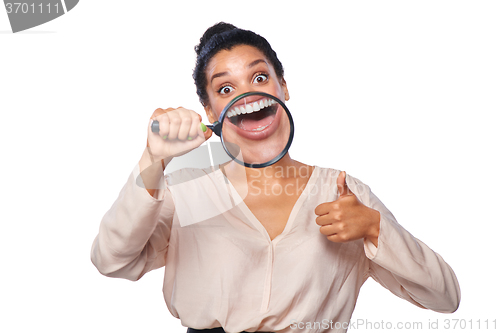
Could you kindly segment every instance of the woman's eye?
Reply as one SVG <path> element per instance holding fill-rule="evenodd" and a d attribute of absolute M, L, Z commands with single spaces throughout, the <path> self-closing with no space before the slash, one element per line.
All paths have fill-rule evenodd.
<path fill-rule="evenodd" d="M 261 74 L 257 75 L 254 79 L 254 83 L 262 83 L 266 81 L 267 81 L 268 77 L 268 76 L 264 74 Z"/>
<path fill-rule="evenodd" d="M 222 87 L 219 91 L 220 94 L 227 94 L 233 91 L 235 89 L 230 86 L 226 86 Z"/>

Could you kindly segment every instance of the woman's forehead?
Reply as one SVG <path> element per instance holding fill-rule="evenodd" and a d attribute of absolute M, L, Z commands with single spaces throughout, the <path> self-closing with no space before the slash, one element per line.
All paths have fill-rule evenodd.
<path fill-rule="evenodd" d="M 206 69 L 207 77 L 210 83 L 213 76 L 219 73 L 228 73 L 252 68 L 260 64 L 269 67 L 271 67 L 268 60 L 262 52 L 255 47 L 247 45 L 239 45 L 227 50 L 222 50 L 212 57 L 208 64 Z"/>

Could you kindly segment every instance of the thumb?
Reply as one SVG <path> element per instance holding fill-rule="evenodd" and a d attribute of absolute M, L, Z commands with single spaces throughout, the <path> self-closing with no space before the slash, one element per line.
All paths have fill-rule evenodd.
<path fill-rule="evenodd" d="M 342 197 L 350 195 L 351 193 L 347 185 L 346 180 L 346 172 L 344 171 L 342 171 L 339 175 L 337 179 L 337 186 L 338 190 L 339 198 Z"/>

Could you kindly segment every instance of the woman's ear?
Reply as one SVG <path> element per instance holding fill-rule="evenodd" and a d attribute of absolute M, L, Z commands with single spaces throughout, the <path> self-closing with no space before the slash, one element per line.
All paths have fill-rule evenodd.
<path fill-rule="evenodd" d="M 212 124 L 217 120 L 210 106 L 211 105 L 206 105 L 205 107 L 204 105 L 205 112 L 206 110 L 207 117 L 210 123 L 212 123 Z"/>
<path fill-rule="evenodd" d="M 285 96 L 285 101 L 288 101 L 290 98 L 286 82 L 284 78 L 282 78 L 281 81 L 282 88 L 284 92 Z"/>

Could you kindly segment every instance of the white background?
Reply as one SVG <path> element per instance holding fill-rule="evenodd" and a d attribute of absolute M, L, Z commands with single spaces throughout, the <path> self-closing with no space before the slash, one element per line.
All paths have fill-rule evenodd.
<path fill-rule="evenodd" d="M 90 249 L 101 219 L 114 200 L 141 155 L 145 142 L 149 116 L 157 108 L 184 106 L 202 113 L 191 75 L 195 59 L 194 47 L 207 27 L 222 20 L 266 36 L 284 65 L 291 99 L 288 104 L 296 124 L 296 135 L 291 151 L 292 157 L 309 164 L 344 170 L 368 184 L 404 227 L 439 253 L 454 269 L 462 287 L 462 303 L 455 314 L 440 314 L 418 308 L 394 296 L 370 279 L 363 287 L 352 319 L 376 323 L 421 322 L 426 333 L 429 321 L 438 321 L 443 332 L 446 319 L 473 320 L 473 329 L 455 329 L 459 332 L 492 332 L 491 321 L 496 319 L 499 330 L 498 244 L 500 218 L 498 212 L 499 161 L 500 61 L 500 3 L 496 1 L 230 1 L 82 1 L 69 13 L 49 23 L 12 35 L 6 12 L 0 9 L 0 53 L 1 217 L 0 332 L 185 332 L 179 321 L 169 313 L 162 296 L 162 269 L 151 272 L 137 282 L 102 277 L 90 262 Z M 490 320 L 490 329 L 486 331 L 485 320 Z M 361 326 L 350 332 L 365 332 Z"/>

